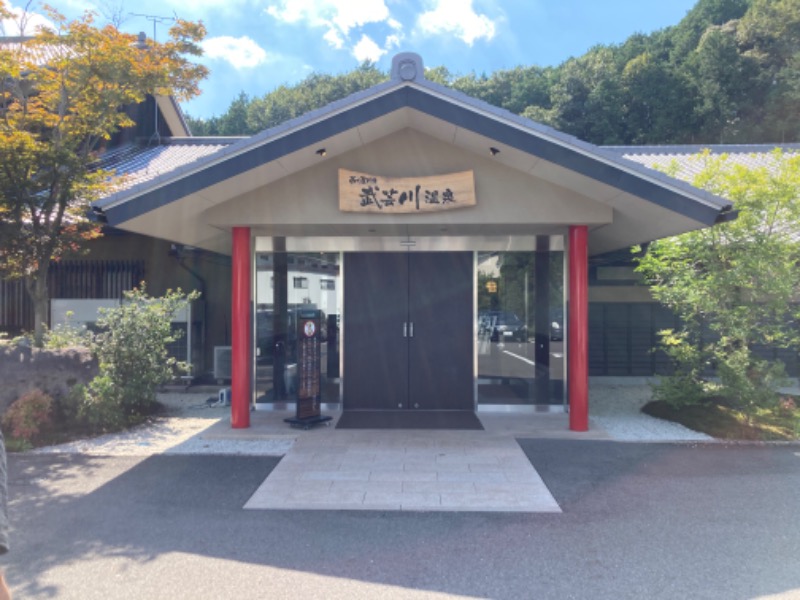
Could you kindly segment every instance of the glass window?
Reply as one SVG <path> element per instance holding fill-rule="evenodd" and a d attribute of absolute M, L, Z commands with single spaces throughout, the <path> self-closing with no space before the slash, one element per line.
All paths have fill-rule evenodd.
<path fill-rule="evenodd" d="M 256 310 L 255 319 L 256 403 L 295 402 L 297 387 L 298 311 L 318 310 L 320 320 L 321 402 L 339 402 L 339 347 L 340 299 L 337 294 L 325 292 L 322 275 L 336 291 L 336 281 L 341 275 L 341 258 L 339 253 L 256 253 Z"/>
<path fill-rule="evenodd" d="M 563 253 L 545 250 L 533 252 L 478 252 L 477 281 L 477 305 L 478 401 L 485 404 L 561 404 L 563 399 Z"/>

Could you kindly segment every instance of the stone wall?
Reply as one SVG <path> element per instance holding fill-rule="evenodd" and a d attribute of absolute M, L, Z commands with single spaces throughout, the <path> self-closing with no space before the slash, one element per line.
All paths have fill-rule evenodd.
<path fill-rule="evenodd" d="M 36 388 L 43 390 L 55 398 L 66 394 L 71 387 L 77 383 L 88 383 L 97 373 L 97 364 L 86 349 L 43 350 L 22 346 L 0 346 L 0 412 L 4 412 L 9 405 L 26 392 Z"/>

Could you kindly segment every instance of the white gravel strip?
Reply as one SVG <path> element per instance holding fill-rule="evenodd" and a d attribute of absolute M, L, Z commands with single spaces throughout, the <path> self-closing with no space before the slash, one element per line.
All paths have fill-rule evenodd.
<path fill-rule="evenodd" d="M 706 434 L 694 431 L 676 423 L 655 418 L 641 412 L 641 407 L 651 400 L 652 392 L 648 380 L 644 378 L 620 377 L 590 378 L 590 423 L 603 428 L 614 439 L 620 441 L 709 441 L 715 439 Z"/>
<path fill-rule="evenodd" d="M 76 453 L 99 456 L 138 456 L 158 454 L 206 454 L 282 456 L 293 446 L 294 439 L 285 435 L 251 440 L 220 439 L 216 436 L 205 437 L 204 432 L 221 420 L 229 418 L 230 408 L 208 406 L 209 394 L 172 393 L 159 395 L 159 400 L 170 409 L 166 416 L 156 418 L 152 422 L 129 430 L 55 446 L 39 448 L 30 452 L 36 454 L 59 453 Z M 620 441 L 712 441 L 711 436 L 693 431 L 681 425 L 651 417 L 640 412 L 640 408 L 651 399 L 651 390 L 646 381 L 639 378 L 592 378 L 590 385 L 590 422 L 592 426 L 605 430 L 612 439 Z"/>
<path fill-rule="evenodd" d="M 685 441 L 710 441 L 714 439 L 706 434 L 691 430 L 679 424 L 655 418 L 640 412 L 639 414 L 606 416 L 596 416 L 590 417 L 590 421 L 594 426 L 598 426 L 604 429 L 612 439 L 619 441 L 649 441 L 656 442 Z"/>
<path fill-rule="evenodd" d="M 152 423 L 143 425 L 129 430 L 54 446 L 40 448 L 30 451 L 36 454 L 66 453 L 100 456 L 135 456 L 161 454 L 218 454 L 282 456 L 291 448 L 294 440 L 288 439 L 237 440 L 205 439 L 201 434 L 217 421 L 204 418 L 178 417 L 162 417 Z"/>
<path fill-rule="evenodd" d="M 294 440 L 285 436 L 274 439 L 242 440 L 206 439 L 203 434 L 218 421 L 229 418 L 230 408 L 209 407 L 206 403 L 209 394 L 181 394 L 160 394 L 158 399 L 170 409 L 170 416 L 158 417 L 151 422 L 128 430 L 59 445 L 39 448 L 30 452 L 36 454 L 68 453 L 101 456 L 139 456 L 159 454 L 206 454 L 282 456 L 291 448 Z"/>

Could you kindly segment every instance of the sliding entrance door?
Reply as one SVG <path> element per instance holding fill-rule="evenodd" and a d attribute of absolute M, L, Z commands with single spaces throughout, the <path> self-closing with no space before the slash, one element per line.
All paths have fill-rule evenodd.
<path fill-rule="evenodd" d="M 418 252 L 386 253 L 349 253 L 345 255 L 344 322 L 344 410 L 359 409 L 473 410 L 473 254 L 468 252 Z"/>

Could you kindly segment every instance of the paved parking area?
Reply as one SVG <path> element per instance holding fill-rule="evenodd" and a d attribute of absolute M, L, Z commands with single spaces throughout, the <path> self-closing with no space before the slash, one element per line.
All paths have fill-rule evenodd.
<path fill-rule="evenodd" d="M 93 600 L 238 598 L 242 600 L 320 598 L 327 600 L 469 598 L 560 600 L 565 598 L 674 600 L 681 599 L 799 598 L 800 591 L 800 526 L 797 491 L 800 487 L 800 449 L 796 446 L 637 443 L 519 437 L 518 442 L 564 512 L 544 513 L 462 511 L 292 510 L 245 510 L 241 509 L 281 459 L 273 456 L 193 455 L 100 456 L 83 454 L 9 455 L 12 549 L 6 558 L 6 572 L 16 598 L 36 600 Z M 300 438 L 338 436 L 340 432 L 325 429 L 300 433 Z"/>

